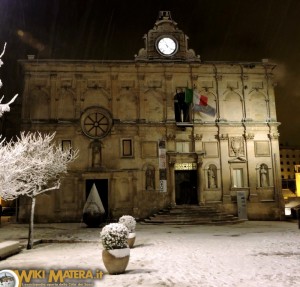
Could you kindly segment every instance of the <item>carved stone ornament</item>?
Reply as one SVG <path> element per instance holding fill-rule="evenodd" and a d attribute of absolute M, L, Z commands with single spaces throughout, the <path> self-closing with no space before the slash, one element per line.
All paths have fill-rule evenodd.
<path fill-rule="evenodd" d="M 192 134 L 194 135 L 190 135 L 189 138 L 192 140 L 197 141 L 201 141 L 203 136 L 202 134 Z"/>
<path fill-rule="evenodd" d="M 228 140 L 228 134 L 220 134 L 218 135 L 219 139 L 220 140 Z"/>
<path fill-rule="evenodd" d="M 215 77 L 217 81 L 222 81 L 222 75 L 221 74 L 217 74 Z"/>
<path fill-rule="evenodd" d="M 270 139 L 275 139 L 275 140 L 279 139 L 280 134 L 277 132 L 273 132 L 275 133 L 271 133 L 268 135 Z"/>
<path fill-rule="evenodd" d="M 165 79 L 168 80 L 172 80 L 173 76 L 173 74 L 165 74 Z"/>
<path fill-rule="evenodd" d="M 231 137 L 229 141 L 230 156 L 235 156 L 237 157 L 241 155 L 244 155 L 244 142 L 242 137 Z"/>
<path fill-rule="evenodd" d="M 244 136 L 246 140 L 253 140 L 254 138 L 254 134 L 252 133 L 245 133 Z"/>
<path fill-rule="evenodd" d="M 166 137 L 167 140 L 170 141 L 174 141 L 176 139 L 176 135 L 174 134 L 168 134 Z"/>
<path fill-rule="evenodd" d="M 61 87 L 66 88 L 71 88 L 72 86 L 72 80 L 70 79 L 62 79 L 61 82 Z"/>

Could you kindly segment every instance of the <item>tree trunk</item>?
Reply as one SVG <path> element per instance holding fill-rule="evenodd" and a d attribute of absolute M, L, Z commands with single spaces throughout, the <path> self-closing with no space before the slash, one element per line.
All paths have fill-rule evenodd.
<path fill-rule="evenodd" d="M 30 199 L 32 199 L 31 206 L 31 212 L 30 216 L 29 229 L 28 240 L 27 249 L 32 249 L 33 247 L 33 234 L 34 220 L 34 216 L 35 204 L 36 200 L 35 196 Z"/>

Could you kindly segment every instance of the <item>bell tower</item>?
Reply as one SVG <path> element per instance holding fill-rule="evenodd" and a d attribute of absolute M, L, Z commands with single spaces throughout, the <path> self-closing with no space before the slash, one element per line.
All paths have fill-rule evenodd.
<path fill-rule="evenodd" d="M 178 29 L 176 22 L 172 20 L 171 13 L 170 11 L 160 11 L 157 20 L 154 25 L 153 29 L 150 29 L 147 34 L 144 35 L 145 48 L 140 49 L 139 53 L 135 57 L 135 61 L 181 61 L 196 62 L 200 62 L 200 56 L 196 56 L 194 50 L 188 48 L 188 36 L 184 34 L 182 30 Z"/>

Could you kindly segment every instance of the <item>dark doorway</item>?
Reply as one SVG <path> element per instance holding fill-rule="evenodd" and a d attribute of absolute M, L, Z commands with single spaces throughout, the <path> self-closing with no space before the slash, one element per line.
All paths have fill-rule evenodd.
<path fill-rule="evenodd" d="M 86 180 L 86 199 L 87 199 L 91 189 L 94 183 L 95 183 L 97 189 L 104 208 L 105 210 L 105 217 L 107 218 L 109 214 L 108 205 L 108 179 L 92 179 L 90 180 Z"/>
<path fill-rule="evenodd" d="M 197 174 L 196 170 L 186 170 L 182 171 L 175 171 L 175 183 L 176 203 L 177 205 L 188 204 L 198 204 L 197 191 Z"/>

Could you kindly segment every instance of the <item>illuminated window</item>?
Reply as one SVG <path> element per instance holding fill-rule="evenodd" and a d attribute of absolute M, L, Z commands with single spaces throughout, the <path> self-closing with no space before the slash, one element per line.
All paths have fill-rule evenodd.
<path fill-rule="evenodd" d="M 243 169 L 241 168 L 237 168 L 232 170 L 233 172 L 233 187 L 243 187 Z"/>

